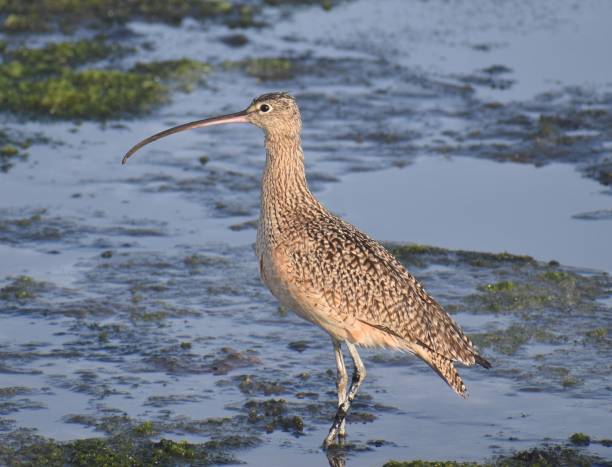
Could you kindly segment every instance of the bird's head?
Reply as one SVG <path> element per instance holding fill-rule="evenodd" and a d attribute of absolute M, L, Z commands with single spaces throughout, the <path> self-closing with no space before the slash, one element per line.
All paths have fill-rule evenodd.
<path fill-rule="evenodd" d="M 296 100 L 286 92 L 265 94 L 258 97 L 243 111 L 231 114 L 199 120 L 174 127 L 155 134 L 139 142 L 128 151 L 123 158 L 122 163 L 126 163 L 128 158 L 145 145 L 167 136 L 186 130 L 216 125 L 232 123 L 250 123 L 263 129 L 268 137 L 288 135 L 289 136 L 298 136 L 301 129 L 301 122 L 299 110 Z"/>
<path fill-rule="evenodd" d="M 279 133 L 296 131 L 299 132 L 301 125 L 300 112 L 296 101 L 293 97 L 286 93 L 271 93 L 262 95 L 255 99 L 246 110 L 249 122 L 263 129 L 267 133 Z"/>

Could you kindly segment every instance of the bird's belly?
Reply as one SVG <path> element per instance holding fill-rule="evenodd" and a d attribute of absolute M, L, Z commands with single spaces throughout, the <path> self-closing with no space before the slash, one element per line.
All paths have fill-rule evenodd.
<path fill-rule="evenodd" d="M 339 310 L 325 298 L 324 291 L 316 289 L 291 277 L 289 263 L 280 250 L 275 252 L 265 249 L 266 253 L 260 253 L 259 260 L 261 279 L 271 292 L 283 306 L 292 310 L 300 317 L 320 327 L 334 338 L 340 341 L 347 341 L 357 345 L 368 347 L 380 347 L 398 349 L 414 353 L 411 343 L 372 326 L 361 320 L 353 313 Z"/>
<path fill-rule="evenodd" d="M 290 309 L 302 318 L 322 328 L 338 340 L 352 340 L 347 330 L 347 323 L 330 308 L 322 295 L 296 282 L 289 277 L 289 270 L 282 254 L 262 254 L 259 259 L 261 279 L 271 292 L 283 306 Z"/>

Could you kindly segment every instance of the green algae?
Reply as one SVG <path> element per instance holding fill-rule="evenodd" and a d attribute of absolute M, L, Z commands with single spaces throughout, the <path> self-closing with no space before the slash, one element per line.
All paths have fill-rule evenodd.
<path fill-rule="evenodd" d="M 537 327 L 518 324 L 514 324 L 505 329 L 481 333 L 472 334 L 471 336 L 474 342 L 481 348 L 491 347 L 502 354 L 510 356 L 515 354 L 521 347 L 529 342 L 550 343 L 558 342 L 559 338 L 553 334 L 545 330 L 539 329 Z"/>
<path fill-rule="evenodd" d="M 431 261 L 434 257 L 438 257 L 445 254 L 446 250 L 440 248 L 427 245 L 417 244 L 391 244 L 386 245 L 390 253 L 403 263 L 420 267 Z"/>
<path fill-rule="evenodd" d="M 473 335 L 474 340 L 481 348 L 489 347 L 504 355 L 515 355 L 524 345 L 532 343 L 549 344 L 563 344 L 569 342 L 574 330 L 568 328 L 576 317 L 586 317 L 593 323 L 599 322 L 599 311 L 606 307 L 597 301 L 610 295 L 610 277 L 606 274 L 579 274 L 574 272 L 560 270 L 555 266 L 541 264 L 528 266 L 515 271 L 514 279 L 488 283 L 478 286 L 478 292 L 465 297 L 464 304 L 467 310 L 478 313 L 499 313 L 515 315 L 520 319 L 520 323 L 515 323 L 504 329 L 490 331 Z M 603 327 L 596 327 L 579 332 L 577 337 L 581 342 L 590 343 L 605 348 L 609 341 Z M 582 379 L 567 375 L 560 377 L 561 385 L 566 388 L 573 387 L 580 383 Z M 585 321 L 581 326 L 587 326 L 589 321 Z M 507 271 L 499 274 L 508 275 Z"/>
<path fill-rule="evenodd" d="M 245 72 L 251 76 L 255 77 L 262 81 L 291 79 L 293 76 L 293 71 L 294 67 L 291 60 L 283 58 L 260 58 L 258 59 L 248 59 L 244 65 Z"/>
<path fill-rule="evenodd" d="M 106 441 L 101 439 L 85 439 L 72 442 L 68 451 L 68 458 L 70 463 L 78 466 L 95 465 L 131 465 L 125 461 L 132 457 L 128 454 L 127 446 L 122 445 L 117 447 L 108 445 Z"/>
<path fill-rule="evenodd" d="M 19 149 L 14 146 L 10 144 L 6 144 L 0 148 L 0 155 L 4 157 L 14 157 L 18 155 L 19 153 Z"/>
<path fill-rule="evenodd" d="M 564 466 L 589 467 L 593 465 L 604 465 L 601 459 L 596 456 L 563 446 L 554 446 L 550 447 L 535 448 L 515 453 L 511 456 L 498 458 L 494 465 L 498 466 L 521 467 L 525 466 L 536 467 L 553 467 Z"/>
<path fill-rule="evenodd" d="M 46 289 L 47 287 L 45 283 L 36 281 L 32 277 L 23 275 L 13 278 L 9 284 L 1 288 L 0 289 L 0 300 L 12 301 L 26 301 L 35 298 L 38 293 Z"/>
<path fill-rule="evenodd" d="M 190 267 L 196 268 L 202 266 L 213 266 L 218 265 L 224 263 L 223 258 L 211 256 L 199 254 L 192 254 L 187 256 L 183 260 L 184 264 Z"/>
<path fill-rule="evenodd" d="M 229 61 L 223 62 L 222 67 L 226 70 L 242 70 L 248 75 L 256 78 L 261 81 L 286 80 L 293 79 L 295 72 L 295 64 L 291 59 L 279 57 L 273 58 L 265 57 L 263 58 L 252 58 L 240 61 L 233 62 Z"/>
<path fill-rule="evenodd" d="M 165 416 L 155 421 L 148 420 L 140 423 L 124 415 L 112 415 L 98 418 L 88 415 L 72 415 L 64 419 L 69 423 L 79 423 L 105 433 L 108 437 L 85 440 L 93 452 L 104 460 L 109 448 L 122 456 L 113 460 L 119 463 L 130 457 L 134 459 L 130 465 L 200 465 L 237 463 L 231 452 L 254 447 L 261 443 L 261 439 L 253 435 L 243 434 L 245 420 L 243 416 L 229 417 L 218 419 L 191 420 L 182 417 L 172 418 Z M 195 434 L 209 438 L 206 442 L 192 443 L 182 440 L 174 440 L 163 438 L 158 441 L 149 439 L 169 432 Z M 65 443 L 56 443 L 67 455 L 73 448 L 73 441 Z M 8 434 L 6 438 L 14 444 L 15 438 L 19 438 L 18 433 Z M 155 407 L 164 407 L 171 402 L 163 401 Z M 45 441 L 42 437 L 22 444 Z M 90 465 L 106 465 L 94 463 Z M 0 463 L 2 458 L 0 448 Z M 56 441 L 46 440 L 52 443 Z"/>
<path fill-rule="evenodd" d="M 594 329 L 593 329 L 586 332 L 585 335 L 588 340 L 598 343 L 610 343 L 608 338 L 609 334 L 609 329 L 604 327 L 599 327 Z"/>
<path fill-rule="evenodd" d="M 233 15 L 225 20 L 225 24 L 231 28 L 239 28 L 260 27 L 265 26 L 263 22 L 256 20 L 256 9 L 251 5 L 243 4 L 241 5 L 236 5 Z"/>
<path fill-rule="evenodd" d="M 384 464 L 383 467 L 557 467 L 561 466 L 572 467 L 589 467 L 595 465 L 611 465 L 599 457 L 574 449 L 558 445 L 556 446 L 549 446 L 539 447 L 513 453 L 514 454 L 499 456 L 486 462 L 426 461 L 422 460 L 404 461 L 390 461 Z"/>
<path fill-rule="evenodd" d="M 561 283 L 572 279 L 572 275 L 568 272 L 562 271 L 552 270 L 554 271 L 547 271 L 541 274 L 539 277 L 544 280 L 557 283 Z"/>
<path fill-rule="evenodd" d="M 524 270 L 520 278 L 514 281 L 505 280 L 495 283 L 490 283 L 479 286 L 479 290 L 484 293 L 471 295 L 466 301 L 476 309 L 491 312 L 511 312 L 548 309 L 552 308 L 562 310 L 574 309 L 583 312 L 587 312 L 596 308 L 595 299 L 607 297 L 610 290 L 609 278 L 607 274 L 597 275 L 583 275 L 567 271 L 560 271 L 556 269 L 551 269 L 541 272 L 534 268 Z"/>
<path fill-rule="evenodd" d="M 485 464 L 457 462 L 451 461 L 428 461 L 416 460 L 414 461 L 390 461 L 384 464 L 383 467 L 477 467 Z"/>
<path fill-rule="evenodd" d="M 572 444 L 580 446 L 586 446 L 590 444 L 591 440 L 590 436 L 580 432 L 577 432 L 572 434 L 569 439 Z"/>
<path fill-rule="evenodd" d="M 158 442 L 147 441 L 141 444 L 137 443 L 130 439 L 118 437 L 109 439 L 91 439 L 79 440 L 63 445 L 68 463 L 78 466 L 119 466 L 174 465 L 186 461 L 192 462 L 196 465 L 208 465 L 210 461 L 207 452 L 202 446 L 189 443 L 185 441 L 177 441 L 162 439 Z"/>
<path fill-rule="evenodd" d="M 13 167 L 16 162 L 28 160 L 28 155 L 27 149 L 33 144 L 38 144 L 49 143 L 50 140 L 38 134 L 26 136 L 13 128 L 0 128 L 0 171 L 7 172 Z"/>
<path fill-rule="evenodd" d="M 588 176 L 593 178 L 603 185 L 607 186 L 612 185 L 612 160 L 609 158 L 607 158 L 602 161 L 595 162 L 590 166 L 585 169 L 585 172 Z"/>
<path fill-rule="evenodd" d="M 150 436 L 154 434 L 155 432 L 154 426 L 153 422 L 149 421 L 146 421 L 138 425 L 133 429 L 134 433 L 144 436 Z"/>
<path fill-rule="evenodd" d="M 83 119 L 102 120 L 115 117 L 143 114 L 167 102 L 171 88 L 189 91 L 210 71 L 210 67 L 202 62 L 188 59 L 172 60 L 137 64 L 129 70 L 98 68 L 81 69 L 77 67 L 111 57 L 129 53 L 130 49 L 97 39 L 52 44 L 39 48 L 20 48 L 4 54 L 4 63 L 0 64 L 0 104 L 7 111 L 23 115 L 69 119 Z"/>
<path fill-rule="evenodd" d="M 510 266 L 515 267 L 520 267 L 537 264 L 532 257 L 524 255 L 516 255 L 506 252 L 495 253 L 470 251 L 464 250 L 450 250 L 434 246 L 419 244 L 387 244 L 386 246 L 393 255 L 403 263 L 419 267 L 423 267 L 428 264 L 440 264 L 447 265 L 457 263 L 464 263 L 469 266 L 480 268 L 498 268 Z"/>
<path fill-rule="evenodd" d="M 302 5 L 318 5 L 327 11 L 332 9 L 335 1 L 329 0 L 264 0 L 265 4 L 272 6 L 276 6 L 295 5 L 299 6 Z"/>
<path fill-rule="evenodd" d="M 575 386 L 581 383 L 581 381 L 575 378 L 570 375 L 568 375 L 562 378 L 561 384 L 563 387 L 568 388 Z"/>
<path fill-rule="evenodd" d="M 421 244 L 406 244 L 404 245 L 394 245 L 389 247 L 390 252 L 394 255 L 400 258 L 410 257 L 414 255 L 425 255 L 443 252 L 444 249 L 427 245 Z"/>
<path fill-rule="evenodd" d="M 78 28 L 88 28 L 96 30 L 125 26 L 128 22 L 141 20 L 176 25 L 186 18 L 193 18 L 199 21 L 211 20 L 222 23 L 231 28 L 263 27 L 265 23 L 261 20 L 262 3 L 274 7 L 301 5 L 319 5 L 326 10 L 330 10 L 333 6 L 332 0 L 303 0 L 287 2 L 277 2 L 269 0 L 257 2 L 239 2 L 227 0 L 175 0 L 171 2 L 142 0 L 133 0 L 126 2 L 119 0 L 40 0 L 34 3 L 15 0 L 3 0 L 0 4 L 0 30 L 5 33 L 37 33 L 60 30 L 66 33 L 71 32 Z"/>
<path fill-rule="evenodd" d="M 262 394 L 267 396 L 272 395 L 277 395 L 285 393 L 288 391 L 285 386 L 277 381 L 268 381 L 253 375 L 242 375 L 237 378 L 239 382 L 238 386 L 241 392 L 245 394 Z"/>
<path fill-rule="evenodd" d="M 31 411 L 32 410 L 38 410 L 47 408 L 47 405 L 39 401 L 35 401 L 28 398 L 20 398 L 22 399 L 0 401 L 0 416 L 18 412 L 25 410 Z"/>
<path fill-rule="evenodd" d="M 65 443 L 25 434 L 13 441 L 12 445 L 6 444 L 0 446 L 0 462 L 4 465 L 24 466 L 28 465 L 58 467 L 68 465 L 76 467 L 144 467 L 155 465 L 184 465 L 201 466 L 238 463 L 229 451 L 253 446 L 253 438 L 235 436 L 218 439 L 203 443 L 191 443 L 185 440 L 177 441 L 163 438 L 156 442 L 127 433 L 119 436 L 104 438 L 93 438 L 64 442 Z"/>
<path fill-rule="evenodd" d="M 114 25 L 121 25 L 133 20 L 142 20 L 172 24 L 176 24 L 189 16 L 201 20 L 219 18 L 227 22 L 240 16 L 240 7 L 227 0 L 175 0 L 171 2 L 142 0 L 134 0 L 127 2 L 119 0 L 41 0 L 37 2 L 24 2 L 17 0 L 4 0 L 0 3 L 1 29 L 6 33 L 41 32 L 59 29 L 68 32 L 80 27 L 103 28 Z"/>
<path fill-rule="evenodd" d="M 154 322 L 159 322 L 165 320 L 168 316 L 167 312 L 161 311 L 153 311 L 151 312 L 146 312 L 132 313 L 132 317 L 135 321 Z"/>
<path fill-rule="evenodd" d="M 182 59 L 150 62 L 146 63 L 138 63 L 133 67 L 131 71 L 147 76 L 153 77 L 159 81 L 170 81 L 181 90 L 185 92 L 191 91 L 195 85 L 201 83 L 204 75 L 208 74 L 212 70 L 211 66 L 203 62 L 186 58 Z"/>
<path fill-rule="evenodd" d="M 118 58 L 130 53 L 135 50 L 116 43 L 108 42 L 102 38 L 78 40 L 73 42 L 65 42 L 51 43 L 39 48 L 31 48 L 23 47 L 3 52 L 4 65 L 8 65 L 8 70 L 15 69 L 11 72 L 21 78 L 33 76 L 40 76 L 59 73 L 66 68 L 74 68 L 81 65 L 111 58 Z"/>
<path fill-rule="evenodd" d="M 585 116 L 600 118 L 600 116 L 606 116 L 605 112 L 602 114 L 593 114 L 589 115 L 588 110 L 587 113 L 582 112 L 566 115 L 540 115 L 536 125 L 536 129 L 530 136 L 536 145 L 541 146 L 551 145 L 552 146 L 571 146 L 587 138 L 584 136 L 569 135 L 568 132 L 580 129 L 585 123 Z"/>
<path fill-rule="evenodd" d="M 269 399 L 267 400 L 251 400 L 246 403 L 243 408 L 247 413 L 247 422 L 260 428 L 269 433 L 279 430 L 290 432 L 295 436 L 303 435 L 304 427 L 304 422 L 301 416 L 288 414 L 288 404 L 286 400 L 282 399 Z"/>
<path fill-rule="evenodd" d="M 195 459 L 196 455 L 196 446 L 183 440 L 183 441 L 176 442 L 171 440 L 162 439 L 155 445 L 154 458 L 162 459 L 164 457 L 168 456 L 181 459 Z M 204 458 L 206 458 L 206 454 L 204 453 Z"/>
<path fill-rule="evenodd" d="M 502 281 L 496 283 L 488 284 L 481 286 L 481 290 L 494 293 L 504 291 L 513 291 L 516 285 L 513 281 Z"/>
<path fill-rule="evenodd" d="M 18 83 L 13 80 L 0 79 L 0 104 L 7 110 L 17 113 L 68 119 L 103 119 L 123 115 L 144 113 L 167 101 L 167 89 L 153 79 L 136 73 L 113 70 L 87 70 L 78 72 L 67 71 L 58 76 L 38 81 L 23 80 Z"/>

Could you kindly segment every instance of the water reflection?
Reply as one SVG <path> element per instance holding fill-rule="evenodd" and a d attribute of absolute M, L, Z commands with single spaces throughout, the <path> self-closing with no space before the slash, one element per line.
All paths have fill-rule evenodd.
<path fill-rule="evenodd" d="M 330 467 L 346 467 L 346 451 L 342 449 L 328 449 L 325 454 L 329 463 Z"/>

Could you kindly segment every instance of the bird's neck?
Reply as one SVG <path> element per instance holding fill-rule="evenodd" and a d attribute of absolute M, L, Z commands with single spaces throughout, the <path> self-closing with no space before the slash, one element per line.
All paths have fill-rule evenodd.
<path fill-rule="evenodd" d="M 320 205 L 311 193 L 308 187 L 305 174 L 304 157 L 299 134 L 284 133 L 282 134 L 266 134 L 266 162 L 262 180 L 261 197 L 261 222 L 269 235 L 275 235 L 281 233 L 295 220 L 306 215 Z"/>

